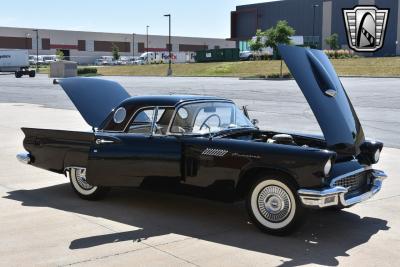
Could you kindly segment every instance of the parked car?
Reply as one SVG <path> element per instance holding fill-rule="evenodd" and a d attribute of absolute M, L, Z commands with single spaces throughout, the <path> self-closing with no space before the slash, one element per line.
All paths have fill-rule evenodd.
<path fill-rule="evenodd" d="M 133 63 L 136 65 L 142 65 L 146 64 L 146 59 L 143 57 L 138 57 Z"/>
<path fill-rule="evenodd" d="M 126 65 L 131 64 L 131 57 L 125 56 L 121 56 L 119 60 L 117 62 L 118 65 Z"/>
<path fill-rule="evenodd" d="M 239 58 L 240 60 L 245 61 L 254 60 L 254 56 L 253 52 L 249 51 L 242 51 L 241 53 L 240 51 Z"/>
<path fill-rule="evenodd" d="M 57 56 L 55 55 L 43 55 L 41 56 L 43 64 L 46 64 L 47 65 L 53 62 L 56 62 L 57 60 Z"/>
<path fill-rule="evenodd" d="M 373 164 L 377 163 L 383 146 L 381 142 L 367 140 L 353 107 L 329 60 L 322 51 L 282 45 L 280 52 L 312 109 L 323 132 L 323 136 L 287 133 L 270 130 L 262 130 L 255 126 L 248 117 L 246 109 L 242 112 L 231 100 L 219 97 L 166 95 L 162 96 L 142 96 L 132 97 L 116 82 L 89 78 L 68 78 L 57 81 L 75 105 L 87 123 L 93 128 L 93 132 L 85 132 L 22 128 L 25 135 L 23 145 L 27 152 L 16 155 L 20 161 L 47 170 L 68 176 L 73 189 L 80 198 L 92 200 L 104 197 L 112 186 L 141 186 L 153 183 L 173 187 L 205 188 L 216 191 L 220 196 L 237 200 L 246 199 L 248 213 L 253 223 L 263 231 L 280 235 L 290 233 L 302 220 L 305 209 L 332 207 L 338 209 L 351 206 L 370 198 L 379 191 L 386 176 L 384 172 L 372 168 Z"/>
<path fill-rule="evenodd" d="M 105 65 L 116 65 L 117 63 L 112 56 L 101 56 L 101 57 L 95 60 L 94 65 L 100 66 Z"/>
<path fill-rule="evenodd" d="M 43 59 L 41 55 L 38 56 L 34 55 L 29 55 L 29 64 L 32 65 L 36 65 L 37 62 L 39 66 L 40 65 L 43 65 L 44 61 L 43 63 Z"/>

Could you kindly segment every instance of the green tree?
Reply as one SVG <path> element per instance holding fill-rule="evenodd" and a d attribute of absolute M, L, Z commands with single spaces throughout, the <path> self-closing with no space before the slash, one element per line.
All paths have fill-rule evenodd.
<path fill-rule="evenodd" d="M 114 60 L 119 60 L 120 58 L 120 53 L 119 55 L 120 51 L 118 46 L 116 46 L 113 42 L 112 47 L 112 55 Z"/>
<path fill-rule="evenodd" d="M 60 50 L 56 50 L 56 56 L 57 60 L 61 61 L 62 60 L 64 59 L 64 53 Z"/>
<path fill-rule="evenodd" d="M 280 56 L 277 48 L 279 44 L 285 44 L 287 45 L 291 43 L 291 41 L 290 37 L 294 35 L 295 34 L 295 30 L 290 26 L 289 26 L 287 21 L 283 20 L 279 20 L 276 25 L 275 27 L 271 27 L 271 28 L 265 31 L 266 40 L 265 43 L 265 47 L 269 47 L 273 48 L 274 58 L 280 58 Z M 283 67 L 282 60 L 281 58 L 280 75 L 282 78 L 282 69 Z"/>
<path fill-rule="evenodd" d="M 259 28 L 256 32 L 256 34 L 255 38 L 251 39 L 248 43 L 251 51 L 255 52 L 256 55 L 258 55 L 261 50 L 264 46 L 264 45 L 262 42 L 262 37 L 264 36 L 264 32 L 262 32 Z"/>
<path fill-rule="evenodd" d="M 337 33 L 335 33 L 329 36 L 325 39 L 325 43 L 333 50 L 338 50 L 340 48 L 339 45 L 339 37 Z"/>

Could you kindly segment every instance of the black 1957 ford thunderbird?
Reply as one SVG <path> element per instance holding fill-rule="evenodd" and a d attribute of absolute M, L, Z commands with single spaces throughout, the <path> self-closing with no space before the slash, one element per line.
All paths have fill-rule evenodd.
<path fill-rule="evenodd" d="M 195 187 L 218 188 L 222 194 L 233 192 L 236 200 L 246 199 L 248 212 L 253 223 L 261 229 L 274 234 L 289 234 L 300 222 L 305 208 L 320 208 L 331 207 L 339 209 L 351 206 L 370 198 L 378 192 L 386 175 L 381 171 L 373 169 L 372 165 L 378 162 L 383 143 L 366 140 L 361 126 L 354 109 L 330 61 L 321 51 L 290 46 L 280 46 L 280 52 L 308 102 L 323 132 L 323 136 L 314 136 L 284 133 L 258 129 L 249 119 L 246 110 L 240 111 L 231 100 L 215 97 L 177 95 L 132 97 L 117 83 L 98 79 L 86 78 L 69 78 L 56 81 L 64 90 L 89 125 L 93 128 L 93 132 L 83 132 L 22 128 L 25 135 L 23 143 L 27 152 L 18 154 L 17 158 L 25 163 L 54 172 L 68 175 L 73 189 L 83 199 L 100 199 L 114 186 L 140 186 L 151 179 Z"/>

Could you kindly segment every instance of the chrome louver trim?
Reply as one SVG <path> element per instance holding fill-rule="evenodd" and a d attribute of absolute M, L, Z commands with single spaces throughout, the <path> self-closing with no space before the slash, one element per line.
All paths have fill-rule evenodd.
<path fill-rule="evenodd" d="M 212 156 L 221 157 L 225 156 L 228 152 L 227 150 L 217 149 L 206 148 L 201 154 L 202 155 Z"/>

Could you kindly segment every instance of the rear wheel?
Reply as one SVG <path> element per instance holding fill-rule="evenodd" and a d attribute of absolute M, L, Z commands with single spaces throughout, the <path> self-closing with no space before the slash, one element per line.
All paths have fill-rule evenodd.
<path fill-rule="evenodd" d="M 96 200 L 104 198 L 106 196 L 110 189 L 109 187 L 97 186 L 90 185 L 86 180 L 86 168 L 81 168 L 75 167 L 70 169 L 70 182 L 73 189 L 78 195 L 81 198 L 87 200 Z"/>
<path fill-rule="evenodd" d="M 257 227 L 263 231 L 276 235 L 285 235 L 294 231 L 299 225 L 302 220 L 303 208 L 297 195 L 295 187 L 290 181 L 289 179 L 277 177 L 264 177 L 256 181 L 251 188 L 247 198 L 247 208 L 250 218 Z"/>
<path fill-rule="evenodd" d="M 31 78 L 35 77 L 36 73 L 35 70 L 31 70 L 30 72 L 29 70 L 29 77 L 33 77 Z"/>
<path fill-rule="evenodd" d="M 17 78 L 21 78 L 22 76 L 22 75 L 21 71 L 16 71 L 15 74 L 16 79 Z"/>

